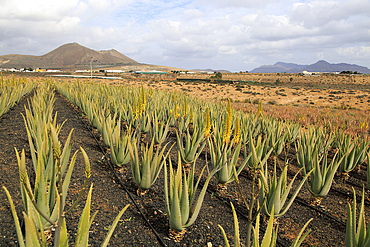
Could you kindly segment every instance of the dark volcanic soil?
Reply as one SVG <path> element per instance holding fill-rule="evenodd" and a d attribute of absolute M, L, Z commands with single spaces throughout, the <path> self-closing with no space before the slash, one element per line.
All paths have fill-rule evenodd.
<path fill-rule="evenodd" d="M 99 140 L 99 134 L 93 134 L 90 127 L 80 111 L 76 109 L 63 97 L 56 93 L 56 99 L 54 109 L 58 114 L 58 123 L 66 121 L 60 134 L 60 140 L 63 144 L 72 128 L 73 152 L 83 147 L 87 153 L 91 163 L 92 175 L 88 185 L 94 184 L 91 212 L 99 211 L 90 230 L 89 242 L 93 247 L 101 244 L 107 232 L 107 229 L 118 213 L 125 205 L 131 204 L 122 217 L 110 241 L 110 246 L 161 246 L 161 241 L 168 246 L 207 246 L 208 242 L 215 246 L 224 246 L 223 238 L 217 225 L 222 224 L 230 240 L 233 235 L 233 220 L 228 201 L 231 199 L 241 213 L 247 212 L 240 202 L 235 184 L 230 184 L 226 195 L 218 197 L 214 194 L 216 183 L 213 178 L 200 213 L 196 221 L 188 230 L 182 242 L 178 243 L 168 239 L 168 231 L 169 227 L 165 208 L 163 188 L 163 171 L 154 185 L 144 197 L 136 196 L 136 186 L 132 179 L 131 168 L 127 167 L 123 172 L 118 175 L 127 191 L 120 185 L 104 156 L 101 147 L 104 143 Z M 332 190 L 327 197 L 323 199 L 322 206 L 314 208 L 307 205 L 310 193 L 303 187 L 298 198 L 287 213 L 279 219 L 279 246 L 288 246 L 308 219 L 315 218 L 308 227 L 313 230 L 305 242 L 305 246 L 344 246 L 347 200 L 352 200 L 351 187 L 357 185 L 355 189 L 359 198 L 362 184 L 366 183 L 365 168 L 349 179 L 352 184 L 346 183 L 337 178 Z M 27 165 L 31 164 L 28 141 L 26 131 L 21 113 L 24 113 L 24 106 L 31 94 L 24 98 L 7 113 L 0 118 L 0 164 L 1 168 L 0 179 L 1 185 L 7 187 L 15 203 L 20 219 L 22 208 L 19 186 L 18 169 L 14 147 L 20 150 L 25 149 L 27 158 Z M 0 194 L 1 205 L 0 210 L 0 246 L 17 246 L 17 239 L 15 228 L 8 201 L 3 190 Z M 67 207 L 76 199 L 84 179 L 84 165 L 82 155 L 79 153 L 69 190 Z M 74 239 L 79 217 L 83 208 L 87 193 L 86 192 L 79 207 L 67 215 L 67 224 L 72 244 Z M 246 171 L 239 177 L 243 191 L 249 200 L 248 192 L 251 182 Z M 245 219 L 239 214 L 239 219 L 242 242 L 245 242 Z M 291 159 L 290 173 L 298 170 L 293 152 Z M 201 154 L 197 164 L 198 170 L 205 165 L 205 155 Z M 177 165 L 176 145 L 171 152 L 171 160 Z M 366 219 L 370 219 L 369 210 L 369 201 L 366 199 Z M 168 139 L 171 144 L 175 142 L 175 136 L 173 132 Z M 154 230 L 150 228 L 144 219 L 143 214 L 148 219 Z M 160 238 L 156 237 L 154 229 Z M 366 196 L 370 195 L 367 190 Z"/>

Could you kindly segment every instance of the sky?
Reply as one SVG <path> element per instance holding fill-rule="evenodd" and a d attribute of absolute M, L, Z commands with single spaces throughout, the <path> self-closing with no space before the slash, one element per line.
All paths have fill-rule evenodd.
<path fill-rule="evenodd" d="M 249 71 L 262 65 L 270 65 L 280 61 L 301 64 L 311 64 L 323 59 L 331 63 L 346 63 L 362 65 L 370 68 L 370 0 L 260 0 L 256 1 L 248 0 L 62 0 L 0 0 L 0 55 L 14 54 L 31 55 L 43 55 L 64 44 L 75 42 L 94 50 L 104 50 L 115 49 L 125 55 L 141 63 L 170 66 L 185 69 L 224 69 L 234 72 Z"/>

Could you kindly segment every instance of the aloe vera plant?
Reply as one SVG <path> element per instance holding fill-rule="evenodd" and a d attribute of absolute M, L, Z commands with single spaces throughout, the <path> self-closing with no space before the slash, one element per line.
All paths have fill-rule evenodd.
<path fill-rule="evenodd" d="M 63 177 L 61 158 L 60 144 L 53 142 L 53 154 L 52 154 L 56 161 L 53 165 L 52 171 L 53 177 L 48 181 L 43 164 L 37 165 L 36 178 L 33 190 L 31 187 L 26 169 L 24 149 L 19 157 L 17 150 L 16 151 L 19 168 L 21 187 L 21 193 L 26 216 L 33 222 L 35 228 L 40 230 L 42 232 L 53 227 L 57 229 L 55 237 L 58 244 L 59 242 L 61 228 L 57 228 L 61 224 L 64 219 L 66 212 L 64 208 L 69 185 L 76 158 L 77 152 L 74 154 L 69 165 L 66 169 L 66 173 Z M 90 164 L 87 155 L 81 147 L 81 151 L 84 157 L 85 163 L 85 181 L 77 201 L 70 209 L 70 210 L 77 205 L 85 188 L 87 180 L 90 176 Z"/>
<path fill-rule="evenodd" d="M 168 119 L 166 123 L 162 120 L 163 121 L 159 121 L 158 117 L 156 112 L 154 112 L 153 117 L 153 128 L 150 129 L 151 136 L 155 143 L 155 144 L 159 144 L 163 143 L 166 139 L 169 131 L 170 123 L 170 119 Z"/>
<path fill-rule="evenodd" d="M 239 155 L 241 147 L 241 142 L 233 149 L 233 144 L 223 143 L 221 145 L 216 141 L 214 136 L 214 141 L 211 139 L 208 140 L 211 159 L 212 168 L 218 170 L 215 174 L 218 183 L 217 185 L 217 189 L 220 193 L 227 189 L 227 184 L 233 182 L 235 178 L 233 170 L 233 167 L 237 165 Z M 238 176 L 249 160 L 250 156 L 247 157 L 240 165 L 236 172 Z"/>
<path fill-rule="evenodd" d="M 194 127 L 192 136 L 190 133 L 188 128 L 186 133 L 183 138 L 183 134 L 176 131 L 178 151 L 182 161 L 186 164 L 192 163 L 193 161 L 197 159 L 204 148 L 206 144 L 203 131 L 196 127 Z"/>
<path fill-rule="evenodd" d="M 278 122 L 274 120 L 267 119 L 266 122 L 265 132 L 266 132 L 268 143 L 269 147 L 273 149 L 272 155 L 273 155 L 275 162 L 277 161 L 277 157 L 283 150 L 287 141 L 288 136 L 288 132 L 284 130 L 286 129 L 286 128 L 284 124 L 280 122 Z"/>
<path fill-rule="evenodd" d="M 272 213 L 270 214 L 265 233 L 261 242 L 259 237 L 260 219 L 260 214 L 257 215 L 256 220 L 255 226 L 253 228 L 253 238 L 252 247 L 271 247 L 276 246 L 276 242 L 278 231 L 278 227 L 274 228 L 274 214 L 272 209 Z M 232 213 L 233 211 L 234 225 L 234 247 L 241 247 L 239 224 L 236 212 L 234 207 L 231 202 Z M 291 247 L 299 247 L 307 236 L 312 230 L 308 230 L 304 235 L 303 233 L 305 229 L 306 229 L 308 225 L 313 219 L 308 220 L 306 223 L 290 246 Z M 228 240 L 225 232 L 221 225 L 217 225 L 221 231 L 224 238 L 225 244 L 226 247 L 230 247 L 230 244 Z"/>
<path fill-rule="evenodd" d="M 287 201 L 288 195 L 295 179 L 299 173 L 303 168 L 299 170 L 289 184 L 287 186 L 287 164 L 283 169 L 282 173 L 280 175 L 279 179 L 277 179 L 276 169 L 276 165 L 275 163 L 274 170 L 272 178 L 267 171 L 267 167 L 265 167 L 265 172 L 261 172 L 260 185 L 260 203 L 262 206 L 262 212 L 269 217 L 271 213 L 272 215 L 272 210 L 274 210 L 273 215 L 277 218 L 285 214 L 289 209 L 300 190 L 303 185 L 312 171 L 308 171 L 292 195 L 288 202 Z M 266 198 L 265 203 L 262 201 L 265 196 Z"/>
<path fill-rule="evenodd" d="M 15 223 L 19 246 L 22 247 L 28 247 L 48 246 L 47 238 L 44 233 L 44 229 L 41 226 L 40 233 L 36 225 L 36 222 L 42 226 L 40 217 L 37 213 L 35 217 L 29 216 L 25 213 L 23 213 L 24 220 L 25 224 L 25 236 L 23 236 L 19 221 L 12 198 L 8 190 L 3 185 L 3 188 L 8 198 L 10 204 L 13 217 Z M 96 213 L 90 218 L 90 208 L 91 202 L 92 184 L 88 194 L 87 200 L 80 219 L 78 227 L 74 246 L 80 247 L 87 246 L 88 244 L 89 229 L 92 223 Z M 59 239 L 55 236 L 54 242 L 54 246 L 68 246 L 68 236 L 66 222 L 64 218 L 55 225 L 55 229 L 58 234 L 59 231 Z M 108 232 L 101 246 L 103 247 L 108 246 L 109 241 L 121 217 L 129 205 L 126 205 L 119 213 L 110 227 Z"/>
<path fill-rule="evenodd" d="M 137 195 L 144 195 L 147 191 L 155 182 L 164 164 L 165 166 L 167 156 L 170 149 L 165 157 L 164 154 L 168 142 L 162 149 L 160 152 L 160 146 L 157 147 L 157 151 L 154 153 L 153 149 L 154 147 L 154 141 L 152 141 L 150 147 L 141 145 L 142 152 L 140 158 L 139 155 L 140 155 L 136 145 L 132 146 L 131 142 L 128 142 L 128 146 L 131 159 L 131 165 L 133 177 L 135 182 L 139 187 L 137 191 Z"/>
<path fill-rule="evenodd" d="M 351 136 L 346 135 L 343 133 L 339 138 L 338 143 L 337 141 L 337 146 L 339 150 L 338 156 L 339 158 L 343 157 L 343 158 L 339 166 L 339 170 L 342 176 L 347 180 L 349 176 L 348 173 L 355 169 L 357 165 L 363 163 L 366 157 L 366 153 L 369 147 L 369 144 L 366 140 L 361 143 L 357 143 L 360 142 L 356 139 L 352 140 Z"/>
<path fill-rule="evenodd" d="M 357 213 L 356 215 L 356 194 L 353 188 L 354 199 L 353 197 L 353 203 L 352 208 L 350 204 L 351 203 L 347 203 L 347 213 L 346 234 L 346 238 L 345 242 L 347 247 L 370 247 L 370 227 L 366 230 L 365 214 L 364 205 L 364 197 L 365 199 L 364 188 L 362 194 L 362 198 L 360 207 L 360 211 L 358 215 L 358 222 L 356 222 Z"/>
<path fill-rule="evenodd" d="M 196 201 L 195 198 L 200 180 L 206 167 L 203 168 L 194 187 L 195 178 L 194 180 L 195 161 L 191 170 L 188 175 L 184 172 L 182 172 L 181 159 L 178 159 L 177 170 L 175 173 L 173 169 L 171 160 L 169 157 L 169 174 L 170 180 L 168 185 L 167 165 L 164 166 L 165 177 L 164 182 L 164 189 L 166 206 L 166 210 L 169 220 L 170 229 L 169 230 L 169 236 L 177 242 L 181 241 L 186 231 L 186 229 L 194 223 L 200 211 L 202 204 L 209 182 L 215 171 L 214 171 L 208 176 Z"/>
<path fill-rule="evenodd" d="M 129 163 L 131 159 L 130 156 L 129 147 L 129 143 L 136 143 L 136 139 L 130 128 L 129 129 L 126 134 L 121 135 L 121 122 L 119 121 L 114 129 L 110 134 L 110 152 L 111 160 L 114 166 L 121 168 L 125 165 Z"/>
<path fill-rule="evenodd" d="M 258 136 L 257 140 L 256 140 L 251 136 L 253 135 L 249 135 L 249 139 L 248 146 L 249 154 L 248 156 L 244 155 L 247 159 L 248 168 L 253 170 L 254 169 L 262 169 L 265 165 L 273 150 L 273 148 L 270 148 L 266 142 L 265 138 L 262 142 L 262 135 Z M 249 158 L 247 157 L 249 156 L 251 157 Z"/>
<path fill-rule="evenodd" d="M 30 92 L 37 84 L 35 81 L 30 81 L 26 83 L 25 79 L 23 78 L 22 78 L 18 80 L 15 80 L 14 76 L 13 78 L 8 80 L 3 78 L 2 74 L 1 73 L 0 86 L 0 116 L 1 116 L 5 113 L 12 107 L 13 107 L 15 103 L 19 101 L 23 95 Z"/>
<path fill-rule="evenodd" d="M 326 196 L 330 189 L 336 172 L 343 158 L 337 160 L 337 152 L 334 156 L 330 164 L 328 164 L 327 159 L 327 151 L 320 156 L 319 156 L 317 148 L 311 153 L 306 151 L 300 143 L 297 154 L 297 159 L 300 166 L 303 167 L 304 174 L 306 175 L 312 170 L 313 170 L 310 176 L 310 180 L 306 182 L 306 186 L 312 196 L 311 200 L 311 204 L 316 205 L 320 204 L 322 197 Z"/>

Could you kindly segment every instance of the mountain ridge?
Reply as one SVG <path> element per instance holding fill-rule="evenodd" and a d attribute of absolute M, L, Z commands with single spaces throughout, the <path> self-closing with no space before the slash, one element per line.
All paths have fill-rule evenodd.
<path fill-rule="evenodd" d="M 96 51 L 74 42 L 75 43 L 69 43 L 62 45 L 55 49 L 41 56 L 25 55 L 12 54 L 0 56 L 0 67 L 5 68 L 39 68 L 62 69 L 75 69 L 79 68 L 81 69 L 90 68 L 92 60 L 95 68 L 102 67 L 110 67 L 122 65 L 139 65 L 141 64 L 113 49 L 108 50 Z"/>
<path fill-rule="evenodd" d="M 352 71 L 356 71 L 360 73 L 369 74 L 370 70 L 367 67 L 354 64 L 340 63 L 334 64 L 336 63 L 330 63 L 324 60 L 320 60 L 315 63 L 308 65 L 301 65 L 293 63 L 278 62 L 273 65 L 263 65 L 252 70 L 250 73 L 300 73 L 304 71 L 313 72 L 331 72 Z"/>

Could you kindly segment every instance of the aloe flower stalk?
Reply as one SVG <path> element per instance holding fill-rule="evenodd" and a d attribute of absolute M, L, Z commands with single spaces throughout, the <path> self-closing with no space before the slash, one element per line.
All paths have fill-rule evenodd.
<path fill-rule="evenodd" d="M 210 112 L 209 108 L 207 106 L 206 113 L 206 120 L 204 132 L 204 138 L 206 139 L 210 136 L 211 132 L 211 127 Z"/>
<path fill-rule="evenodd" d="M 227 113 L 226 114 L 225 122 L 223 136 L 223 143 L 228 143 L 230 141 L 232 120 L 232 113 L 230 99 L 228 99 Z"/>
<path fill-rule="evenodd" d="M 240 141 L 240 137 L 241 133 L 240 128 L 239 118 L 236 118 L 235 125 L 235 129 L 233 137 L 232 142 L 234 146 L 238 144 Z"/>
<path fill-rule="evenodd" d="M 257 115 L 260 117 L 263 117 L 263 107 L 262 102 L 260 99 L 258 106 L 258 111 Z"/>
<path fill-rule="evenodd" d="M 194 180 L 195 161 L 193 167 L 187 176 L 186 172 L 182 172 L 181 160 L 179 157 L 178 162 L 177 172 L 175 173 L 172 167 L 171 159 L 169 159 L 169 164 L 170 180 L 168 185 L 167 165 L 164 166 L 165 177 L 164 182 L 164 188 L 166 207 L 167 214 L 169 218 L 170 229 L 169 232 L 169 236 L 177 242 L 181 241 L 186 231 L 186 229 L 194 223 L 200 211 L 205 194 L 210 180 L 214 173 L 213 171 L 208 177 L 196 201 L 195 198 L 199 183 L 206 166 L 202 170 L 194 187 L 195 178 Z"/>

